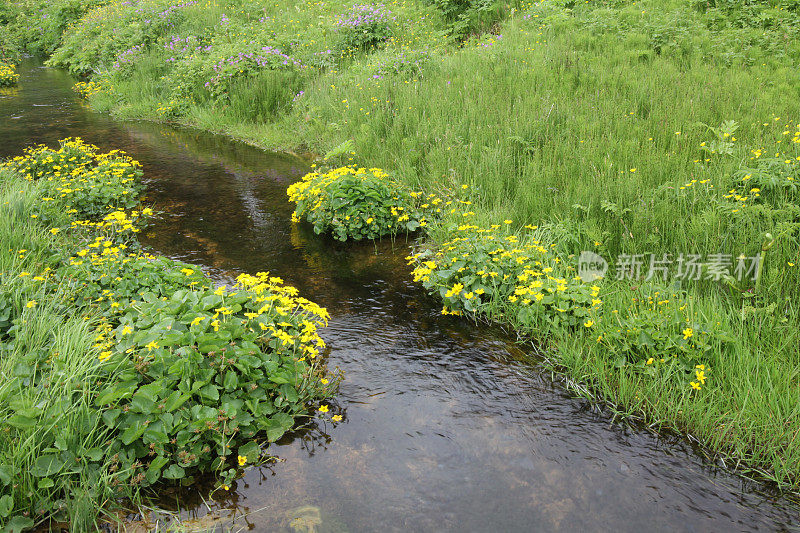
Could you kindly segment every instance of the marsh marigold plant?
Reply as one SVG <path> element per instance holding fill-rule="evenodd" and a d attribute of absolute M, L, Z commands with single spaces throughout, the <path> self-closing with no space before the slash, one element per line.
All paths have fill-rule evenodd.
<path fill-rule="evenodd" d="M 331 233 L 335 239 L 343 241 L 348 240 L 374 239 L 404 231 L 413 231 L 425 224 L 425 219 L 414 206 L 413 196 L 380 168 L 341 167 L 325 172 L 314 172 L 307 174 L 298 182 L 290 186 L 287 191 L 290 200 L 296 204 L 293 220 L 298 221 L 303 219 L 312 224 L 316 233 Z"/>

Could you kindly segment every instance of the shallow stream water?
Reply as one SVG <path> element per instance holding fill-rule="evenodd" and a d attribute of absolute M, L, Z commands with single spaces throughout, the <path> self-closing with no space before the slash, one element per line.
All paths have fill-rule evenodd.
<path fill-rule="evenodd" d="M 19 155 L 26 146 L 76 135 L 105 149 L 120 148 L 144 164 L 148 201 L 161 215 L 140 239 L 155 252 L 197 264 L 222 283 L 240 273 L 267 270 L 297 287 L 302 295 L 328 308 L 332 318 L 322 335 L 329 347 L 328 365 L 342 369 L 346 375 L 334 407 L 345 419 L 334 427 L 325 422 L 287 437 L 270 449 L 281 460 L 269 468 L 252 468 L 220 500 L 208 500 L 207 485 L 165 495 L 165 502 L 179 500 L 188 523 L 234 530 L 290 531 L 290 519 L 302 515 L 320 531 L 736 531 L 800 529 L 800 514 L 790 502 L 704 462 L 685 441 L 622 427 L 584 401 L 572 397 L 531 362 L 525 352 L 499 330 L 440 315 L 439 306 L 412 283 L 404 258 L 409 250 L 405 241 L 352 245 L 333 243 L 291 223 L 285 188 L 307 170 L 302 159 L 267 153 L 217 136 L 160 125 L 116 121 L 87 109 L 71 90 L 72 78 L 29 61 L 21 66 L 20 88 L 0 90 L 0 157 Z"/>

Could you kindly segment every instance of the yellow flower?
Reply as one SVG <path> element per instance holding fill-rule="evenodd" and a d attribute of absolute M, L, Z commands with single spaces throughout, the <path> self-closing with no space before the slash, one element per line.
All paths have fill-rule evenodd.
<path fill-rule="evenodd" d="M 696 381 L 692 381 L 690 384 L 693 390 L 699 390 L 701 389 L 701 385 L 697 382 Z"/>
<path fill-rule="evenodd" d="M 365 221 L 369 224 L 371 224 L 372 223 L 374 219 L 371 217 L 370 217 Z"/>
<path fill-rule="evenodd" d="M 32 308 L 36 306 L 37 304 L 38 303 L 34 300 L 31 300 L 26 303 L 26 308 Z"/>
<path fill-rule="evenodd" d="M 179 271 L 188 276 L 189 276 L 193 274 L 194 272 L 194 270 L 190 268 L 183 268 Z"/>
<path fill-rule="evenodd" d="M 60 231 L 60 229 L 55 227 L 51 229 L 50 232 L 55 235 L 56 234 Z"/>
<path fill-rule="evenodd" d="M 238 462 L 239 466 L 242 466 L 246 464 L 247 460 L 247 456 L 238 455 Z"/>
<path fill-rule="evenodd" d="M 122 331 L 122 335 L 126 335 L 132 333 L 133 330 L 129 326 L 125 325 Z"/>
<path fill-rule="evenodd" d="M 226 290 L 226 286 L 224 284 L 214 291 L 215 296 L 216 295 L 224 295 Z"/>
<path fill-rule="evenodd" d="M 683 333 L 684 337 L 683 337 L 685 340 L 688 339 L 693 336 L 693 329 L 691 328 L 687 328 L 685 329 L 684 329 L 682 333 Z"/>
<path fill-rule="evenodd" d="M 593 326 L 594 324 L 595 323 L 591 320 L 587 320 L 584 324 L 585 327 L 589 328 Z"/>
<path fill-rule="evenodd" d="M 653 359 L 652 357 L 648 359 L 646 363 L 648 365 L 652 365 L 654 362 L 654 357 Z"/>
<path fill-rule="evenodd" d="M 696 378 L 700 383 L 705 384 L 706 377 L 703 370 L 696 370 Z"/>
<path fill-rule="evenodd" d="M 333 415 L 331 418 L 333 422 L 338 422 L 342 420 L 342 416 L 340 415 Z"/>
<path fill-rule="evenodd" d="M 106 361 L 112 354 L 112 352 L 110 351 L 102 351 L 98 357 L 98 359 L 101 361 Z"/>
<path fill-rule="evenodd" d="M 325 385 L 329 383 L 329 380 L 325 378 L 323 378 L 320 380 L 323 385 Z"/>
<path fill-rule="evenodd" d="M 190 325 L 193 326 L 194 326 L 200 323 L 200 322 L 204 320 L 204 317 L 200 316 L 196 316 L 191 322 Z"/>
<path fill-rule="evenodd" d="M 152 349 L 158 348 L 158 344 L 154 341 L 152 341 L 146 345 L 146 347 L 148 350 L 148 352 L 154 350 Z"/>
<path fill-rule="evenodd" d="M 318 408 L 319 412 L 324 413 L 328 412 L 329 410 L 329 409 L 328 405 L 323 405 Z"/>

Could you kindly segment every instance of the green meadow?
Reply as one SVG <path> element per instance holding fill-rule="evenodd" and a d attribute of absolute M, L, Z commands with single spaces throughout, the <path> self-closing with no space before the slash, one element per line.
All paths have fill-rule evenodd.
<path fill-rule="evenodd" d="M 501 2 L 493 0 L 412 0 L 356 5 L 338 0 L 311 2 L 228 0 L 54 1 L 19 0 L 1 9 L 6 57 L 25 52 L 46 56 L 49 65 L 68 69 L 83 80 L 75 87 L 95 109 L 123 118 L 176 122 L 227 135 L 262 147 L 311 155 L 318 167 L 319 189 L 294 199 L 320 206 L 295 214 L 344 239 L 379 236 L 366 225 L 386 219 L 386 232 L 396 231 L 400 203 L 423 232 L 411 261 L 415 278 L 443 303 L 443 312 L 495 320 L 542 349 L 545 363 L 574 390 L 652 428 L 689 434 L 730 467 L 794 490 L 800 474 L 800 300 L 800 68 L 800 1 L 690 0 Z M 380 217 L 358 208 L 367 196 L 349 198 L 353 223 L 336 225 L 325 187 L 352 176 L 349 166 L 383 169 L 352 183 L 381 193 Z M 66 318 L 71 334 L 60 340 L 74 350 L 71 372 L 84 375 L 86 323 Z M 581 279 L 581 252 L 590 252 L 610 263 L 603 278 Z M 4 270 L 24 268 L 17 256 L 1 250 Z M 25 230 L 15 239 L 52 239 L 45 233 Z M 392 176 L 390 190 L 369 180 Z"/>

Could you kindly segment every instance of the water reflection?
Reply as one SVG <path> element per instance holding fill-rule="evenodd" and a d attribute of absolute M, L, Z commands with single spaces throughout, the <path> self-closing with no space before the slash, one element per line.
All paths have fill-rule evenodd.
<path fill-rule="evenodd" d="M 250 471 L 228 492 L 205 502 L 212 485 L 202 480 L 188 490 L 165 490 L 164 505 L 179 499 L 196 525 L 241 527 L 257 531 L 288 531 L 293 526 L 312 526 L 318 531 L 395 531 L 644 530 L 717 531 L 795 528 L 798 522 L 796 511 L 789 503 L 703 463 L 682 440 L 664 439 L 611 424 L 608 418 L 568 395 L 526 361 L 526 355 L 496 328 L 478 327 L 457 318 L 440 316 L 437 306 L 410 281 L 404 259 L 409 245 L 403 241 L 344 245 L 312 235 L 306 227 L 290 224 L 285 187 L 307 169 L 299 158 L 268 154 L 218 137 L 153 124 L 116 122 L 86 110 L 70 91 L 70 80 L 63 73 L 23 64 L 20 89 L 0 95 L 0 156 L 17 154 L 29 144 L 78 135 L 106 149 L 123 148 L 144 164 L 148 185 L 148 202 L 163 213 L 142 239 L 160 253 L 199 264 L 218 279 L 230 281 L 237 273 L 269 270 L 331 310 L 332 322 L 323 335 L 329 346 L 328 362 L 346 373 L 336 408 L 345 418 L 337 426 L 321 421 L 287 437 L 272 448 L 279 461 Z"/>

